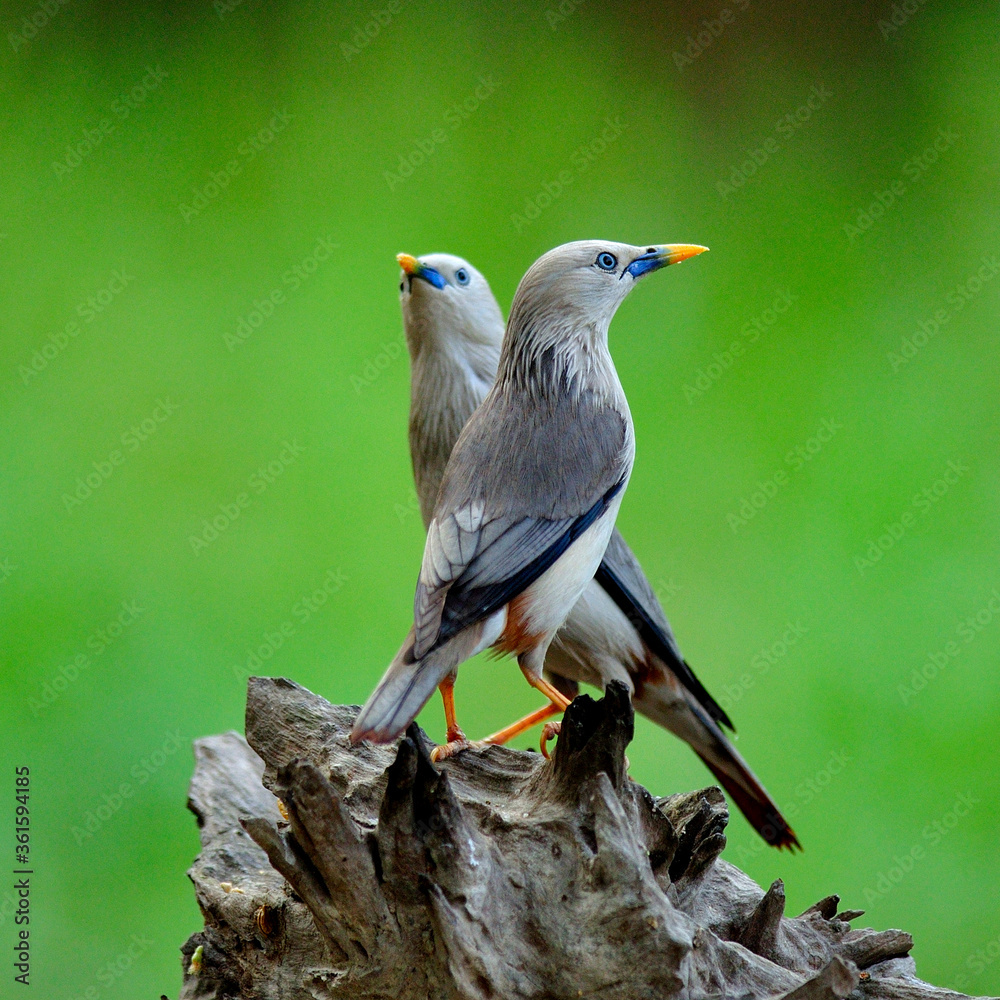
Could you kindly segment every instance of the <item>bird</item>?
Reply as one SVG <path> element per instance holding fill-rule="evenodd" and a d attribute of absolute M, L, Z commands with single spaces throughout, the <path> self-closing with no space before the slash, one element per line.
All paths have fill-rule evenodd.
<path fill-rule="evenodd" d="M 460 432 L 445 465 L 429 522 L 414 602 L 414 622 L 408 636 L 356 718 L 351 741 L 389 742 L 405 730 L 438 686 L 445 708 L 447 739 L 437 759 L 469 745 L 455 718 L 454 685 L 459 665 L 486 648 L 515 657 L 526 680 L 561 711 L 571 700 L 543 675 L 546 654 L 559 628 L 601 564 L 632 469 L 636 447 L 630 411 L 608 348 L 608 329 L 620 304 L 643 276 L 705 250 L 691 245 L 635 246 L 616 242 L 587 240 L 564 244 L 542 255 L 530 266 L 517 287 L 501 344 L 495 381 Z"/>
<path fill-rule="evenodd" d="M 574 696 L 581 681 L 602 690 L 611 679 L 623 680 L 632 692 L 635 709 L 690 745 L 766 842 L 778 847 L 799 848 L 799 842 L 781 811 L 721 728 L 733 724 L 685 663 L 661 604 L 631 549 L 616 526 L 595 579 L 588 584 L 553 641 L 545 657 L 544 675 L 564 696 Z M 411 391 L 408 438 L 417 496 L 425 527 L 429 524 L 447 460 L 462 429 L 487 394 L 495 379 L 504 329 L 503 315 L 485 276 L 466 260 L 449 254 L 412 255 L 403 253 L 396 255 L 401 270 L 399 291 L 404 330 L 411 364 Z M 529 725 L 555 714 L 559 707 L 553 702 L 524 720 Z M 502 729 L 481 743 L 503 742 L 507 734 Z"/>

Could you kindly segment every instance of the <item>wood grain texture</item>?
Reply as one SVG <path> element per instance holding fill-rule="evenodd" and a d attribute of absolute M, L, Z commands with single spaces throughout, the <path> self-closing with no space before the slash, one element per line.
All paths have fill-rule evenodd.
<path fill-rule="evenodd" d="M 181 948 L 185 975 L 180 1000 L 385 1000 L 510 1000 L 684 998 L 897 998 L 903 1000 L 946 1000 L 960 996 L 916 979 L 909 935 L 899 931 L 853 930 L 837 896 L 827 897 L 796 918 L 784 917 L 784 885 L 778 880 L 766 892 L 722 857 L 728 813 L 722 792 L 713 788 L 657 798 L 627 776 L 625 750 L 633 734 L 632 707 L 624 685 L 612 684 L 601 701 L 579 696 L 567 711 L 552 761 L 501 746 L 469 751 L 434 766 L 427 736 L 414 724 L 395 745 L 350 747 L 347 736 L 358 708 L 332 705 L 286 679 L 250 679 L 245 740 L 235 732 L 198 741 L 189 804 L 201 827 L 202 851 L 189 872 L 206 925 Z M 200 968 L 189 972 L 192 954 L 201 946 Z"/>

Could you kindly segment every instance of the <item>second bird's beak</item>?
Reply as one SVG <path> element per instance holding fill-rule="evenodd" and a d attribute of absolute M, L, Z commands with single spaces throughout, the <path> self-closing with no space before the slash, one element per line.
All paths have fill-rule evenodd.
<path fill-rule="evenodd" d="M 700 245 L 676 244 L 653 247 L 644 254 L 633 261 L 625 270 L 635 279 L 660 268 L 685 260 L 708 250 L 708 248 Z"/>
<path fill-rule="evenodd" d="M 445 287 L 446 282 L 440 273 L 434 268 L 423 264 L 411 254 L 401 253 L 396 256 L 397 261 L 405 274 L 411 278 L 421 278 L 436 288 L 441 289 Z"/>

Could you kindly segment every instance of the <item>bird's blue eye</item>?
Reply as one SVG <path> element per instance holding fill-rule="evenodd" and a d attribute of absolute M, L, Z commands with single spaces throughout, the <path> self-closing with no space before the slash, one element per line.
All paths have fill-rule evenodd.
<path fill-rule="evenodd" d="M 604 252 L 599 254 L 596 261 L 599 267 L 608 271 L 613 271 L 617 265 L 617 261 L 614 255 L 608 252 Z"/>
<path fill-rule="evenodd" d="M 455 273 L 455 278 L 458 284 L 464 286 L 469 284 L 470 278 L 469 274 L 465 268 L 459 268 Z"/>

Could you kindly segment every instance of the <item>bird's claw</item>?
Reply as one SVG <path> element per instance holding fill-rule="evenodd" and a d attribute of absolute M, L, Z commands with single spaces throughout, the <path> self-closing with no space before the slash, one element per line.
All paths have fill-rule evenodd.
<path fill-rule="evenodd" d="M 450 738 L 446 743 L 436 746 L 431 750 L 430 757 L 432 762 L 436 763 L 454 756 L 463 751 L 471 748 L 476 745 L 461 733 L 459 733 L 456 738 Z"/>
<path fill-rule="evenodd" d="M 540 751 L 545 759 L 550 759 L 550 755 L 547 749 L 547 745 L 549 741 L 559 735 L 561 731 L 561 721 L 547 722 L 543 727 L 540 739 Z"/>

